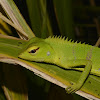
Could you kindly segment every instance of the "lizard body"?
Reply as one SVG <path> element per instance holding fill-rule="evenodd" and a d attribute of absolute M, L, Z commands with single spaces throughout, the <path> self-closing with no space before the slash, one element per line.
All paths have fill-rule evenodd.
<path fill-rule="evenodd" d="M 72 41 L 67 39 L 65 40 L 64 38 L 60 37 L 51 37 L 44 39 L 39 38 L 35 37 L 30 40 L 29 41 L 26 45 L 24 49 L 20 54 L 19 57 L 23 59 L 29 60 L 30 61 L 43 62 L 55 64 L 63 68 L 68 69 L 74 69 L 83 71 L 77 83 L 70 87 L 66 88 L 66 90 L 68 93 L 72 93 L 76 91 L 81 88 L 86 79 L 89 74 L 90 73 L 95 75 L 100 76 L 100 48 L 83 43 L 83 44 Z M 83 65 L 86 67 L 82 68 L 81 68 L 81 65 Z M 76 67 L 76 66 L 80 66 L 80 67 Z"/>

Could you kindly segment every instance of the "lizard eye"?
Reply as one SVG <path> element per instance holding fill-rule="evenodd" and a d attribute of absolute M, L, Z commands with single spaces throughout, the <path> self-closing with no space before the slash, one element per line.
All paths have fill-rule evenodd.
<path fill-rule="evenodd" d="M 29 51 L 29 53 L 35 53 L 39 48 L 39 47 L 36 49 L 32 49 L 34 50 Z"/>
<path fill-rule="evenodd" d="M 35 48 L 34 50 L 32 50 L 28 53 L 35 53 L 36 52 Z"/>

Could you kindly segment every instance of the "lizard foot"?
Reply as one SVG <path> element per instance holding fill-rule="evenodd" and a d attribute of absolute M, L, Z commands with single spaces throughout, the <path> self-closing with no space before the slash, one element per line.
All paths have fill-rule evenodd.
<path fill-rule="evenodd" d="M 73 84 L 75 85 L 70 86 L 65 89 L 68 94 L 71 94 L 79 90 L 80 88 L 81 87 L 77 84 Z"/>

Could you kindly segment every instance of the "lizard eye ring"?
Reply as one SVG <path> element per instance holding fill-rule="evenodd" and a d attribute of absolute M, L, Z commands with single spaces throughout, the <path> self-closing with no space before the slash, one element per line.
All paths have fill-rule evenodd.
<path fill-rule="evenodd" d="M 36 49 L 32 49 L 34 50 L 29 51 L 29 53 L 35 53 L 39 48 L 39 47 Z"/>

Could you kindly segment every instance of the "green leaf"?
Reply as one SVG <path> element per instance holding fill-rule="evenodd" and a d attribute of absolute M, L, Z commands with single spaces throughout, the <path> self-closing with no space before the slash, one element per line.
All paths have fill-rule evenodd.
<path fill-rule="evenodd" d="M 30 28 L 27 24 L 23 17 L 22 16 L 19 10 L 13 1 L 14 0 L 0 0 L 0 3 L 1 5 L 5 10 L 7 14 L 11 19 L 16 26 L 23 30 L 24 30 L 24 33 L 25 31 L 28 36 L 27 38 L 31 38 L 35 36 L 34 35 Z"/>
<path fill-rule="evenodd" d="M 41 19 L 40 9 L 40 5 L 38 0 L 26 0 L 28 8 L 30 18 L 32 27 L 33 30 L 36 35 L 36 36 L 40 36 L 41 32 L 42 18 Z"/>
<path fill-rule="evenodd" d="M 54 8 L 57 20 L 60 31 L 62 36 L 66 36 L 72 39 L 74 39 L 75 35 L 74 37 L 74 24 L 72 14 L 72 0 L 53 0 Z"/>
<path fill-rule="evenodd" d="M 47 9 L 46 0 L 39 0 L 41 1 L 35 0 L 25 0 L 27 1 L 27 5 L 28 9 L 31 22 L 31 25 L 34 32 L 37 37 L 40 37 L 45 38 L 49 36 L 52 36 L 53 34 L 52 28 L 51 25 L 50 20 L 48 16 L 48 13 L 46 9 Z"/>
<path fill-rule="evenodd" d="M 28 93 L 25 74 L 24 75 L 23 69 L 18 66 L 11 65 L 2 63 L 2 64 L 0 63 L 0 85 L 1 85 L 7 99 L 10 100 L 28 100 Z M 7 42 L 6 39 L 3 39 L 3 35 L 0 36 L 2 36 L 2 40 L 0 37 L 0 47 L 1 47 L 4 45 L 6 46 L 4 47 L 9 47 L 7 46 L 11 47 L 15 45 L 14 49 L 16 53 L 16 44 L 18 48 L 18 44 L 19 46 L 21 42 L 19 41 L 20 42 L 16 41 L 17 40 L 13 41 L 10 40 L 11 38 L 8 36 L 4 36 L 8 38 L 10 39 L 8 40 Z M 0 48 L 2 50 L 0 51 L 4 50 L 5 51 L 4 52 L 8 51 L 9 53 L 8 55 L 12 53 L 9 52 L 12 52 L 13 54 L 15 53 L 11 51 L 14 51 L 10 49 L 8 50 L 8 48 L 4 49 L 6 50 L 2 49 L 4 48 Z M 12 37 L 12 39 L 16 39 L 17 38 Z M 5 62 L 9 62 L 8 60 Z M 25 41 L 24 39 L 23 41 Z M 17 42 L 17 44 L 15 43 Z M 4 53 L 2 53 L 0 53 L 2 54 Z M 5 53 L 6 54 L 8 53 Z"/>

